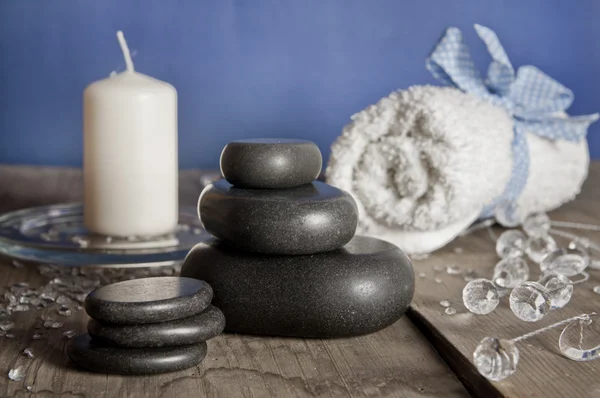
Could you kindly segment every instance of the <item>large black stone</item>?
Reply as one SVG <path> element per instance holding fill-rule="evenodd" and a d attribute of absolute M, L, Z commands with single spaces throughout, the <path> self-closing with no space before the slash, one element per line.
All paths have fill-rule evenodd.
<path fill-rule="evenodd" d="M 170 321 L 187 317 L 200 313 L 207 308 L 212 299 L 213 293 L 211 287 L 205 282 L 189 278 L 171 277 L 153 277 L 130 280 L 116 283 L 96 289 L 87 296 L 85 302 L 85 308 L 89 316 L 104 322 L 119 324 L 140 324 Z"/>
<path fill-rule="evenodd" d="M 223 149 L 220 160 L 221 171 L 226 180 L 235 186 L 243 188 L 276 189 L 293 187 L 309 183 L 316 179 L 322 168 L 322 156 L 320 150 L 313 142 L 293 139 L 250 139 L 230 142 Z"/>
<path fill-rule="evenodd" d="M 231 249 L 214 239 L 201 242 L 192 249 L 185 260 L 182 271 L 183 276 L 201 279 L 210 283 L 214 291 L 213 303 L 224 312 L 226 320 L 226 331 L 262 335 L 308 337 L 339 337 L 361 335 L 377 331 L 393 323 L 402 316 L 410 304 L 414 290 L 414 274 L 412 266 L 406 255 L 394 245 L 378 239 L 357 236 L 341 249 L 321 254 L 297 256 L 270 256 L 243 252 Z"/>
<path fill-rule="evenodd" d="M 108 344 L 134 348 L 151 347 L 164 347 L 196 344 L 210 339 L 218 335 L 223 331 L 225 324 L 225 318 L 221 311 L 213 306 L 209 306 L 205 311 L 197 315 L 173 321 L 149 324 L 129 325 L 106 324 L 91 318 L 87 324 L 88 332 L 94 340 L 99 340 Z"/>
<path fill-rule="evenodd" d="M 340 248 L 350 240 L 354 234 L 357 226 L 357 207 L 353 198 L 346 192 L 318 181 L 298 187 L 278 190 L 243 189 L 234 187 L 225 180 L 220 180 L 206 187 L 199 198 L 198 207 L 201 220 L 208 232 L 218 238 L 227 241 L 237 248 L 258 253 L 294 255 L 319 253 Z"/>
<path fill-rule="evenodd" d="M 195 366 L 205 358 L 207 351 L 206 343 L 176 347 L 170 347 L 146 349 L 142 348 L 124 348 L 107 346 L 92 340 L 88 334 L 83 334 L 70 341 L 67 347 L 67 354 L 74 363 L 81 367 L 94 372 L 123 374 L 127 375 L 160 373 L 177 371 Z"/>

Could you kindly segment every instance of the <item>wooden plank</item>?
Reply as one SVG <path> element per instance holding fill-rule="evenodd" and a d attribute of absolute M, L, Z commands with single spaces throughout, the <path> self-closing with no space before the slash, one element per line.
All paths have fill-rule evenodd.
<path fill-rule="evenodd" d="M 558 340 L 562 327 L 517 344 L 521 354 L 516 374 L 501 382 L 489 382 L 479 375 L 472 362 L 472 353 L 482 338 L 489 336 L 510 339 L 558 321 L 584 313 L 600 310 L 600 296 L 592 291 L 593 286 L 600 285 L 600 271 L 590 270 L 590 281 L 576 286 L 571 301 L 565 308 L 553 311 L 537 323 L 524 322 L 515 317 L 510 310 L 507 297 L 502 298 L 499 306 L 493 313 L 486 315 L 470 314 L 462 304 L 462 290 L 466 283 L 463 275 L 449 275 L 445 271 L 437 272 L 433 269 L 457 264 L 463 271 L 473 268 L 480 277 L 490 278 L 494 266 L 498 260 L 494 249 L 495 245 L 486 231 L 482 230 L 472 235 L 460 238 L 447 247 L 426 259 L 414 262 L 416 273 L 423 272 L 426 276 L 422 278 L 417 277 L 416 293 L 410 314 L 411 318 L 425 334 L 461 379 L 474 394 L 487 397 L 498 396 L 581 397 L 600 395 L 600 361 L 576 362 L 563 357 L 558 348 Z M 550 215 L 553 220 L 564 220 L 600 224 L 600 163 L 594 163 L 590 171 L 590 176 L 577 200 L 562 207 Z M 446 315 L 439 302 L 444 299 L 450 300 L 457 311 L 457 315 Z M 571 231 L 600 242 L 600 233 Z M 531 279 L 536 280 L 540 273 L 538 267 L 530 262 Z M 564 246 L 568 241 L 556 239 Z M 497 228 L 495 233 L 500 234 L 503 229 Z M 442 283 L 436 283 L 436 277 Z"/>
<path fill-rule="evenodd" d="M 467 397 L 467 392 L 431 346 L 406 317 L 379 333 L 355 338 L 335 340 L 272 338 L 226 334 L 210 340 L 208 356 L 200 366 L 184 371 L 160 375 L 128 377 L 90 373 L 79 370 L 70 363 L 65 353 L 66 338 L 61 334 L 68 329 L 84 332 L 88 317 L 83 310 L 63 319 L 65 327 L 54 330 L 41 328 L 45 338 L 38 340 L 31 340 L 35 329 L 43 324 L 39 314 L 32 311 L 15 314 L 15 339 L 0 337 L 0 396 L 30 396 L 29 385 L 37 396 L 98 397 L 128 396 L 207 397 L 301 397 L 307 396 L 330 397 L 378 396 L 393 397 Z M 16 167 L 0 167 L 0 211 L 50 203 L 81 200 L 81 172 L 76 170 L 54 168 Z M 33 265 L 18 269 L 11 266 L 8 259 L 0 257 L 0 292 L 13 283 L 27 281 L 34 287 L 47 283 Z M 202 187 L 199 171 L 181 172 L 180 193 L 182 204 L 195 204 Z M 24 366 L 27 370 L 27 377 L 21 382 L 10 381 L 6 376 L 9 368 Z M 21 351 L 29 346 L 35 354 L 35 359 L 27 359 Z"/>
<path fill-rule="evenodd" d="M 0 396 L 27 396 L 26 386 L 32 386 L 34 392 L 44 395 L 89 396 L 170 396 L 177 397 L 220 396 L 224 397 L 247 396 L 301 397 L 308 396 L 330 397 L 369 396 L 413 397 L 420 396 L 460 397 L 468 394 L 425 339 L 406 317 L 381 332 L 361 337 L 335 340 L 270 338 L 229 334 L 211 340 L 207 357 L 200 366 L 184 371 L 154 376 L 132 377 L 88 373 L 78 369 L 69 362 L 65 353 L 66 338 L 61 334 L 66 330 L 72 329 L 84 333 L 88 317 L 82 309 L 69 317 L 59 317 L 66 325 L 60 329 L 43 329 L 40 313 L 31 311 L 16 314 L 15 339 L 0 337 Z M 37 286 L 44 281 L 33 264 L 21 269 L 13 268 L 5 258 L 0 265 L 3 286 L 27 280 L 32 286 Z M 27 370 L 27 377 L 21 382 L 9 381 L 6 376 L 9 369 L 23 365 Z M 28 347 L 32 349 L 35 359 L 27 359 L 21 351 Z M 35 328 L 40 328 L 44 337 L 40 340 L 32 340 Z"/>

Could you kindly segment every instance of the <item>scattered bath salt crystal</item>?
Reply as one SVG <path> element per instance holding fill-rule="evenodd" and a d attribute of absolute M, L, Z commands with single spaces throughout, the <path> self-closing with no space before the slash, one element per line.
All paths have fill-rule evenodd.
<path fill-rule="evenodd" d="M 24 304 L 19 304 L 17 305 L 12 307 L 12 311 L 15 312 L 24 312 L 29 310 L 29 306 Z"/>
<path fill-rule="evenodd" d="M 69 339 L 71 339 L 76 336 L 77 332 L 74 330 L 68 330 L 64 332 L 63 335 L 64 336 Z"/>
<path fill-rule="evenodd" d="M 598 285 L 594 287 L 593 290 L 595 293 L 600 294 L 600 285 Z"/>
<path fill-rule="evenodd" d="M 435 265 L 434 267 L 433 265 L 433 270 L 437 272 L 440 272 L 444 270 L 444 267 L 440 265 Z"/>
<path fill-rule="evenodd" d="M 202 232 L 202 230 L 198 228 L 193 228 L 192 231 L 193 234 L 196 235 L 200 235 Z"/>
<path fill-rule="evenodd" d="M 451 275 L 458 275 L 462 273 L 461 269 L 457 266 L 455 265 L 451 265 L 453 266 L 449 266 L 446 268 L 446 272 Z"/>
<path fill-rule="evenodd" d="M 26 389 L 28 392 L 32 392 L 33 390 L 33 386 L 28 385 L 27 387 L 26 385 Z"/>
<path fill-rule="evenodd" d="M 38 333 L 35 333 L 32 337 L 33 340 L 40 340 L 42 337 L 42 335 Z"/>
<path fill-rule="evenodd" d="M 51 322 L 55 320 L 52 316 L 49 315 L 44 313 L 39 317 L 44 321 L 51 321 Z"/>
<path fill-rule="evenodd" d="M 44 327 L 47 328 L 57 329 L 62 327 L 65 325 L 61 322 L 55 321 L 47 321 L 45 322 L 44 323 Z"/>
<path fill-rule="evenodd" d="M 127 235 L 127 240 L 131 242 L 133 242 L 137 240 L 137 237 L 133 235 L 129 235 L 128 237 Z"/>
<path fill-rule="evenodd" d="M 439 304 L 444 307 L 451 307 L 452 303 L 448 300 L 444 299 L 446 300 L 441 300 Z"/>
<path fill-rule="evenodd" d="M 455 315 L 457 313 L 456 309 L 455 309 L 452 307 L 447 307 L 444 312 L 446 313 L 444 314 L 451 315 Z"/>
<path fill-rule="evenodd" d="M 113 239 L 111 236 L 106 236 L 105 238 L 105 242 L 108 243 L 112 243 Z"/>
<path fill-rule="evenodd" d="M 437 278 L 434 278 L 435 283 L 442 283 L 442 280 L 441 279 L 436 277 Z"/>
<path fill-rule="evenodd" d="M 58 314 L 64 316 L 70 316 L 72 313 L 71 309 L 69 307 L 62 305 L 61 305 L 57 311 Z"/>
<path fill-rule="evenodd" d="M 426 277 L 426 273 L 422 272 L 421 272 L 417 275 L 421 278 L 425 278 Z"/>
<path fill-rule="evenodd" d="M 15 337 L 14 334 L 10 333 L 8 333 L 4 336 L 7 338 L 13 339 Z"/>
<path fill-rule="evenodd" d="M 5 336 L 7 332 L 3 330 L 0 329 L 0 337 L 1 337 Z"/>
<path fill-rule="evenodd" d="M 462 247 L 456 247 L 454 250 L 455 253 L 460 254 L 464 252 L 462 251 L 464 251 Z"/>
<path fill-rule="evenodd" d="M 62 295 L 56 299 L 56 303 L 61 304 L 71 304 L 72 301 L 71 300 L 69 297 Z"/>
<path fill-rule="evenodd" d="M 13 260 L 12 262 L 12 266 L 19 269 L 24 267 L 25 265 L 25 264 L 17 260 Z"/>
<path fill-rule="evenodd" d="M 23 368 L 19 367 L 11 369 L 10 369 L 8 373 L 8 378 L 13 381 L 20 381 L 24 379 L 26 375 L 26 374 Z"/>
<path fill-rule="evenodd" d="M 7 320 L 3 320 L 5 321 L 0 321 L 0 329 L 6 332 L 14 328 L 15 325 L 14 322 Z"/>
<path fill-rule="evenodd" d="M 32 359 L 34 358 L 34 355 L 31 348 L 25 348 L 22 353 L 29 358 Z"/>
<path fill-rule="evenodd" d="M 15 305 L 19 302 L 18 301 L 16 297 L 13 293 L 9 292 L 5 292 L 4 296 L 5 300 L 9 302 L 10 304 Z"/>

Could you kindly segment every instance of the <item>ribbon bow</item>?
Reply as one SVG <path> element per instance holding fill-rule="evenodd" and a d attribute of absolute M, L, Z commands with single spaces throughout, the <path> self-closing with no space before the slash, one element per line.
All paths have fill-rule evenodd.
<path fill-rule="evenodd" d="M 599 119 L 598 114 L 573 117 L 563 116 L 565 112 L 573 102 L 574 96 L 572 91 L 533 66 L 522 66 L 515 71 L 495 32 L 488 28 L 480 25 L 475 25 L 475 30 L 485 44 L 492 59 L 488 69 L 487 80 L 483 80 L 475 66 L 461 32 L 458 28 L 449 27 L 426 61 L 426 66 L 435 78 L 448 85 L 454 86 L 465 92 L 476 95 L 496 105 L 502 106 L 514 118 L 514 136 L 512 144 L 513 160 L 513 168 L 511 177 L 503 193 L 484 208 L 480 217 L 484 218 L 493 217 L 499 206 L 503 207 L 503 214 L 513 225 L 518 223 L 516 216 L 516 201 L 526 184 L 529 171 L 529 154 L 526 137 L 527 132 L 553 140 L 565 140 L 577 142 L 585 139 L 589 125 Z"/>

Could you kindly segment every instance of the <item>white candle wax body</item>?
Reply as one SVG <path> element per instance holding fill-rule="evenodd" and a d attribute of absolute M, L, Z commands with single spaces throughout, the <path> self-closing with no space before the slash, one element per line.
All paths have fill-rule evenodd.
<path fill-rule="evenodd" d="M 127 71 L 93 83 L 84 91 L 84 223 L 89 231 L 112 236 L 157 235 L 172 232 L 176 227 L 178 219 L 177 96 L 176 90 L 169 84 L 132 71 Z"/>

